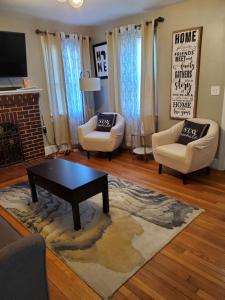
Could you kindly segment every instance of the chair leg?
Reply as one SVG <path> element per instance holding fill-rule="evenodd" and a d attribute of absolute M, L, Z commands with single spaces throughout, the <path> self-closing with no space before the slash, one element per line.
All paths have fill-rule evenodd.
<path fill-rule="evenodd" d="M 211 170 L 209 166 L 207 167 L 206 168 L 206 174 L 209 175 Z"/>
<path fill-rule="evenodd" d="M 111 161 L 112 157 L 112 152 L 108 152 L 108 160 Z"/>
<path fill-rule="evenodd" d="M 187 184 L 187 174 L 183 174 L 183 176 L 182 174 L 183 184 Z"/>
<path fill-rule="evenodd" d="M 87 151 L 87 155 L 88 161 L 90 158 L 90 153 L 91 152 Z"/>
<path fill-rule="evenodd" d="M 158 173 L 158 174 L 162 174 L 162 164 L 159 164 Z"/>

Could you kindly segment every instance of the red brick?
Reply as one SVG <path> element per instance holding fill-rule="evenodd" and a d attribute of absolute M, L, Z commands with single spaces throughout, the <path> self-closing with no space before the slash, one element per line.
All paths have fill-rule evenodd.
<path fill-rule="evenodd" d="M 13 112 L 17 112 L 22 111 L 22 107 L 16 107 L 9 109 Z"/>
<path fill-rule="evenodd" d="M 29 105 L 25 106 L 23 106 L 23 111 L 26 110 L 30 110 L 34 108 L 33 106 Z"/>
<path fill-rule="evenodd" d="M 25 160 L 28 160 L 39 157 L 44 157 L 44 147 L 42 131 L 40 116 L 38 98 L 39 100 L 39 94 L 35 94 L 29 93 L 31 94 L 0 96 L 0 122 L 8 121 L 13 123 L 17 123 L 19 130 L 22 145 L 24 153 Z"/>
<path fill-rule="evenodd" d="M 39 113 L 39 109 L 37 108 L 38 109 L 33 109 L 28 112 L 31 114 Z"/>

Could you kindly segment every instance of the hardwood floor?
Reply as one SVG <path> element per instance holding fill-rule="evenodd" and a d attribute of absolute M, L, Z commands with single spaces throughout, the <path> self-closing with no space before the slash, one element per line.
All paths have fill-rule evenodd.
<path fill-rule="evenodd" d="M 88 161 L 85 152 L 76 152 L 64 158 L 72 160 L 125 179 L 151 189 L 156 190 L 168 195 L 204 209 L 206 210 L 154 257 L 119 289 L 113 296 L 113 300 L 138 299 L 173 299 L 177 300 L 184 299 L 225 299 L 225 172 L 212 170 L 210 175 L 200 172 L 190 177 L 187 185 L 183 185 L 180 177 L 170 175 L 168 171 L 158 175 L 158 165 L 152 160 L 145 162 L 132 156 L 128 153 L 120 153 L 110 161 L 105 157 L 93 156 Z M 47 250 L 47 269 L 49 282 L 50 300 L 60 300 L 99 299 L 98 295 L 89 287 L 49 250 Z M 14 166 L 0 170 L 0 188 L 26 180 L 26 173 L 25 166 Z M 7 213 L 4 209 L 0 208 L 0 213 L 23 235 L 30 234 L 20 223 Z"/>

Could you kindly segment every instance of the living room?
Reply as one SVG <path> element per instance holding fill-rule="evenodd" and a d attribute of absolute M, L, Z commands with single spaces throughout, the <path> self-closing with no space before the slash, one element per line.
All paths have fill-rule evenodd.
<path fill-rule="evenodd" d="M 0 299 L 7 299 L 190 299 L 224 299 L 225 291 L 224 267 L 225 263 L 224 211 L 225 171 L 225 102 L 224 91 L 225 69 L 225 0 L 146 1 L 120 1 L 84 0 L 76 8 L 76 2 L 51 0 L 29 2 L 25 0 L 8 1 L 4 0 L 0 4 L 0 34 L 20 33 L 20 38 L 24 39 L 26 72 L 18 75 L 13 69 L 4 75 L 4 69 L 0 70 L 0 167 Z M 3 152 L 4 131 L 10 123 L 12 136 L 8 137 L 8 150 Z M 178 88 L 190 91 L 181 101 L 182 95 L 177 93 Z M 98 65 L 98 52 L 104 59 L 103 66 Z M 200 135 L 192 138 L 198 130 Z"/>

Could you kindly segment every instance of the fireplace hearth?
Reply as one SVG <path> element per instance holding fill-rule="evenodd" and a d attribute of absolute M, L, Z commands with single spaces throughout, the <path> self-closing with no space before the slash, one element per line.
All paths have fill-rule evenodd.
<path fill-rule="evenodd" d="M 18 127 L 16 124 L 6 122 L 4 123 L 0 123 L 0 167 L 3 167 L 23 161 L 23 154 L 21 142 Z"/>

